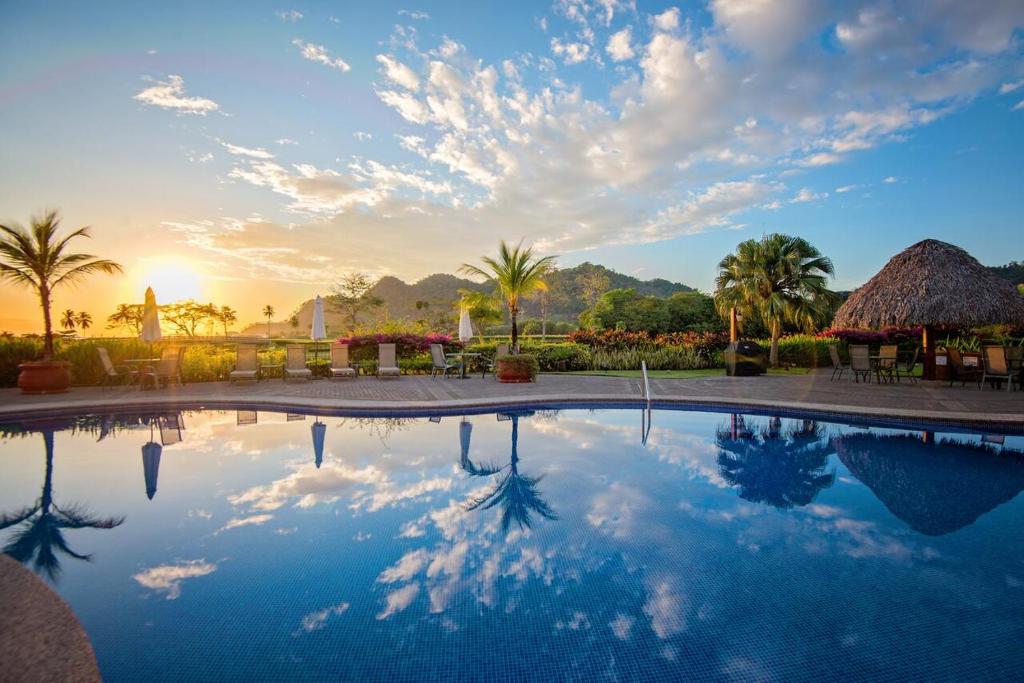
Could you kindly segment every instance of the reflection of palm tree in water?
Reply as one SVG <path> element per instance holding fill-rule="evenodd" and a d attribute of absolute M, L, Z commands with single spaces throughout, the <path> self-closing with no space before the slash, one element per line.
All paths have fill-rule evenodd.
<path fill-rule="evenodd" d="M 0 530 L 25 525 L 15 532 L 3 551 L 24 564 L 32 561 L 37 572 L 44 573 L 53 581 L 57 579 L 61 570 L 59 552 L 81 560 L 89 560 L 92 556 L 79 554 L 70 548 L 63 536 L 64 529 L 98 528 L 109 529 L 118 526 L 124 521 L 124 517 L 102 519 L 93 516 L 85 507 L 75 504 L 66 507 L 59 507 L 54 503 L 52 487 L 54 438 L 52 430 L 43 431 L 46 453 L 46 464 L 45 477 L 40 497 L 34 505 L 12 514 L 0 516 Z"/>
<path fill-rule="evenodd" d="M 492 490 L 483 496 L 466 503 L 466 510 L 489 509 L 500 506 L 502 510 L 501 523 L 502 531 L 507 534 L 514 520 L 520 529 L 532 528 L 533 522 L 532 515 L 536 514 L 545 519 L 554 520 L 558 517 L 541 495 L 537 485 L 543 477 L 531 477 L 518 473 L 518 425 L 519 415 L 512 413 L 512 446 L 510 463 Z M 505 469 L 490 465 L 485 466 L 477 465 L 468 459 L 468 449 L 464 449 L 460 464 L 464 470 L 472 476 L 487 476 L 501 473 Z"/>
<path fill-rule="evenodd" d="M 783 432 L 780 418 L 772 418 L 763 430 L 756 432 L 747 428 L 740 417 L 736 417 L 732 429 L 718 429 L 716 443 L 719 449 L 718 462 L 721 475 L 729 484 L 738 488 L 740 497 L 751 502 L 766 503 L 784 509 L 810 504 L 821 490 L 833 485 L 836 473 L 826 470 L 829 455 L 834 452 L 830 444 L 823 440 L 822 430 L 816 422 L 805 420 L 798 426 Z"/>

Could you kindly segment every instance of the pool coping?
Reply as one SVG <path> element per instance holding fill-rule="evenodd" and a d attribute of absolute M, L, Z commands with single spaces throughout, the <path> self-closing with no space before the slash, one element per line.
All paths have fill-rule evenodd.
<path fill-rule="evenodd" d="M 968 411 L 878 408 L 866 406 L 713 396 L 655 395 L 650 402 L 636 395 L 552 393 L 521 397 L 479 397 L 466 399 L 386 401 L 285 396 L 182 398 L 154 395 L 138 396 L 129 405 L 121 397 L 77 399 L 59 399 L 30 406 L 0 405 L 0 421 L 14 421 L 61 417 L 82 414 L 135 412 L 154 408 L 163 410 L 236 409 L 240 408 L 273 411 L 303 410 L 313 414 L 357 417 L 394 416 L 411 417 L 509 411 L 520 409 L 594 408 L 662 408 L 728 412 L 740 408 L 743 412 L 877 424 L 959 427 L 966 429 L 989 429 L 1024 434 L 1024 413 L 980 413 Z"/>

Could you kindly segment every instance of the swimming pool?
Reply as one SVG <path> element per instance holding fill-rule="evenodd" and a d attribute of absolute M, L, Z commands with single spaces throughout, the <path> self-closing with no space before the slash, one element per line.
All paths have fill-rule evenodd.
<path fill-rule="evenodd" d="M 0 534 L 8 552 L 43 575 L 75 611 L 92 642 L 106 680 L 374 680 L 679 679 L 756 680 L 1013 678 L 1024 660 L 1024 437 L 860 426 L 743 414 L 655 410 L 649 432 L 641 410 L 564 409 L 421 418 L 348 418 L 238 410 L 87 416 L 5 425 L 0 450 L 0 511 L 11 526 Z"/>

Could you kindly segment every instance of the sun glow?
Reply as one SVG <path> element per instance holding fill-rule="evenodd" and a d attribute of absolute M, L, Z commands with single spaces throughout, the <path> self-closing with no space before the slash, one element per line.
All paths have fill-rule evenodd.
<path fill-rule="evenodd" d="M 136 274 L 136 281 L 140 299 L 147 286 L 152 287 L 159 303 L 169 303 L 186 299 L 194 299 L 202 302 L 205 295 L 202 276 L 186 263 L 179 260 L 167 260 L 161 259 L 141 262 Z"/>

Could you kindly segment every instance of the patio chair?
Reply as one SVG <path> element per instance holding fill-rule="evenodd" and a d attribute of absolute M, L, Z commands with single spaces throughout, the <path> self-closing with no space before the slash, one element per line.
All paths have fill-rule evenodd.
<path fill-rule="evenodd" d="M 439 373 L 447 378 L 450 371 L 454 370 L 457 372 L 461 370 L 461 363 L 453 363 L 445 356 L 442 344 L 430 344 L 430 352 L 432 363 L 431 377 L 433 378 Z"/>
<path fill-rule="evenodd" d="M 101 381 L 102 386 L 110 386 L 120 383 L 129 383 L 138 378 L 138 372 L 129 366 L 125 365 L 115 366 L 111 361 L 108 351 L 105 347 L 98 347 L 97 352 L 104 370 L 104 375 Z"/>
<path fill-rule="evenodd" d="M 510 354 L 510 349 L 508 344 L 497 344 L 494 358 L 486 361 L 483 366 L 482 374 L 482 378 L 486 376 L 487 372 L 491 372 L 493 374 L 496 372 L 497 360 L 502 357 Z"/>
<path fill-rule="evenodd" d="M 400 370 L 396 357 L 396 345 L 393 343 L 387 343 L 378 345 L 378 363 L 377 374 L 379 378 L 388 377 L 400 377 Z"/>
<path fill-rule="evenodd" d="M 850 368 L 854 376 L 855 382 L 859 383 L 861 376 L 867 384 L 870 382 L 870 376 L 873 370 L 870 359 L 869 347 L 865 345 L 849 345 L 850 361 Z"/>
<path fill-rule="evenodd" d="M 349 365 L 348 345 L 340 343 L 333 343 L 330 350 L 331 356 L 331 361 L 330 374 L 331 378 L 341 377 L 356 378 L 356 370 Z"/>
<path fill-rule="evenodd" d="M 184 347 L 167 346 L 162 350 L 160 359 L 157 364 L 140 372 L 140 384 L 147 379 L 153 384 L 154 388 L 158 388 L 162 382 L 167 387 L 173 382 L 179 385 L 183 384 L 181 372 L 182 361 L 185 351 Z"/>
<path fill-rule="evenodd" d="M 914 374 L 919 356 L 920 352 L 920 347 L 916 347 L 910 359 L 904 363 L 902 367 L 899 363 L 895 363 L 895 371 L 897 382 L 899 382 L 901 377 L 901 369 L 902 371 L 902 376 L 906 377 L 916 384 L 917 380 Z"/>
<path fill-rule="evenodd" d="M 286 364 L 284 370 L 284 380 L 293 379 L 291 378 L 310 380 L 312 379 L 312 371 L 306 365 L 306 351 L 304 346 L 300 344 L 289 344 L 286 348 Z"/>
<path fill-rule="evenodd" d="M 1007 360 L 1006 351 L 1003 346 L 990 345 L 983 348 L 983 366 L 982 377 L 978 387 L 983 388 L 987 381 L 993 384 L 1004 381 L 1008 382 L 1008 391 L 1012 390 L 1014 378 Z"/>
<path fill-rule="evenodd" d="M 1024 346 L 1007 346 L 1006 353 L 1007 362 L 1010 367 L 1011 373 L 1016 373 L 1016 381 L 1018 388 L 1024 386 Z"/>
<path fill-rule="evenodd" d="M 830 381 L 834 381 L 838 377 L 841 381 L 843 372 L 851 366 L 847 363 L 843 363 L 839 355 L 837 347 L 834 345 L 829 345 L 829 352 L 833 366 L 833 372 Z"/>
<path fill-rule="evenodd" d="M 982 373 L 981 368 L 966 366 L 963 360 L 961 353 L 956 348 L 946 348 L 949 363 L 948 367 L 950 380 L 949 386 L 952 386 L 955 381 L 960 381 L 963 387 L 967 381 L 979 382 L 979 389 Z"/>
<path fill-rule="evenodd" d="M 229 380 L 232 382 L 242 380 L 259 380 L 257 361 L 257 347 L 253 344 L 240 344 L 237 348 L 235 369 L 229 373 Z"/>
<path fill-rule="evenodd" d="M 887 377 L 887 382 L 892 382 L 894 379 L 898 356 L 898 346 L 894 344 L 881 345 L 875 367 L 876 380 L 880 383 L 883 375 Z"/>

